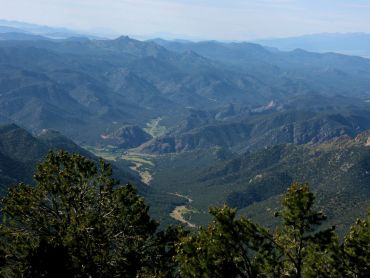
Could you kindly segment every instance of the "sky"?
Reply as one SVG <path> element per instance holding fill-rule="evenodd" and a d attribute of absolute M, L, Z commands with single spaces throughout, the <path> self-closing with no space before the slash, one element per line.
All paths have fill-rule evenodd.
<path fill-rule="evenodd" d="M 370 33 L 370 0 L 0 0 L 0 19 L 13 20 L 57 27 L 63 27 L 102 34 L 126 35 L 148 37 L 180 38 L 198 40 L 212 39 L 223 40 L 252 40 L 266 38 L 285 37 L 316 33 L 331 32 L 363 32 Z"/>

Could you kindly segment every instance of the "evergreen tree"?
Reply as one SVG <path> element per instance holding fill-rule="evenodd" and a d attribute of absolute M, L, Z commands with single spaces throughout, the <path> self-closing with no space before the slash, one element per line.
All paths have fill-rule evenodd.
<path fill-rule="evenodd" d="M 131 185 L 122 186 L 112 178 L 112 168 L 102 160 L 97 168 L 95 163 L 76 154 L 62 152 L 50 153 L 44 162 L 39 165 L 35 176 L 36 186 L 21 184 L 10 189 L 2 202 L 1 213 L 3 218 L 0 228 L 0 277 L 217 277 L 354 277 L 370 277 L 370 209 L 366 220 L 357 220 L 340 246 L 334 228 L 321 230 L 319 226 L 326 218 L 323 213 L 314 209 L 314 197 L 307 184 L 294 183 L 283 197 L 281 211 L 277 214 L 283 222 L 274 233 L 244 217 L 237 218 L 237 211 L 227 206 L 209 209 L 214 218 L 207 228 L 200 228 L 192 233 L 179 226 L 171 227 L 156 234 L 157 224 L 148 216 L 148 208 Z"/>
<path fill-rule="evenodd" d="M 351 228 L 349 232 L 346 236 L 344 242 L 344 250 L 345 258 L 346 274 L 351 277 L 370 277 L 370 209 L 369 209 L 367 218 L 363 220 L 358 219 L 354 225 Z"/>
<path fill-rule="evenodd" d="M 183 238 L 177 247 L 177 260 L 179 264 L 181 277 L 256 277 L 257 273 L 257 267 L 253 256 L 258 250 L 263 249 L 267 246 L 266 237 L 267 231 L 244 217 L 236 220 L 236 210 L 225 206 L 222 208 L 217 208 L 209 209 L 214 218 L 211 224 L 206 229 L 200 228 L 196 234 Z"/>
<path fill-rule="evenodd" d="M 1 270 L 2 276 L 41 277 L 133 277 L 140 271 L 150 272 L 153 268 L 157 255 L 157 242 L 154 236 L 157 225 L 148 215 L 148 208 L 145 204 L 143 198 L 138 196 L 135 189 L 131 185 L 121 186 L 111 177 L 112 173 L 111 167 L 102 160 L 98 169 L 92 161 L 75 154 L 71 155 L 62 151 L 57 153 L 49 153 L 45 161 L 39 165 L 35 176 L 36 186 L 21 184 L 10 189 L 3 201 L 2 213 L 4 218 L 0 228 L 0 238 L 6 258 L 5 265 Z"/>
<path fill-rule="evenodd" d="M 176 259 L 176 245 L 184 238 L 189 235 L 189 231 L 185 230 L 183 226 L 170 226 L 164 231 L 162 231 L 157 234 L 157 239 L 158 255 L 155 262 L 155 268 L 151 270 L 151 274 L 155 277 L 167 278 L 176 277 L 180 277 L 178 266 Z M 148 277 L 148 273 L 142 273 L 143 277 Z"/>
<path fill-rule="evenodd" d="M 266 277 L 279 277 L 284 276 L 301 278 L 302 277 L 327 277 L 328 274 L 331 277 L 335 277 L 334 259 L 333 258 L 337 250 L 339 250 L 334 230 L 334 228 L 323 230 L 317 230 L 318 227 L 326 218 L 322 212 L 314 210 L 313 206 L 314 202 L 314 196 L 307 184 L 302 184 L 294 183 L 289 188 L 282 201 L 282 210 L 276 215 L 282 218 L 282 226 L 278 228 L 273 237 L 273 243 L 275 247 L 275 252 L 268 262 Z"/>

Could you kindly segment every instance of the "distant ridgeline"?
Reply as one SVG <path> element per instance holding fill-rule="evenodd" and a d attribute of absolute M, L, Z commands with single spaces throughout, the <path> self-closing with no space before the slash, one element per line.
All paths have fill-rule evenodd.
<path fill-rule="evenodd" d="M 196 110 L 189 111 L 189 115 L 172 128 L 164 135 L 154 138 L 140 146 L 141 151 L 152 153 L 167 153 L 188 151 L 218 147 L 229 149 L 241 153 L 247 151 L 260 149 L 269 146 L 291 143 L 296 144 L 319 144 L 340 136 L 353 136 L 370 128 L 370 104 L 361 100 L 343 97 L 326 97 L 314 95 L 293 98 L 283 104 L 272 102 L 268 105 L 253 109 L 248 109 L 230 105 L 222 109 L 208 111 Z"/>
<path fill-rule="evenodd" d="M 282 52 L 265 48 L 257 44 L 238 43 L 201 42 L 137 41 L 124 36 L 113 40 L 100 40 L 77 38 L 54 40 L 28 34 L 18 34 L 17 40 L 4 32 L 0 45 L 0 122 L 16 123 L 33 132 L 39 132 L 44 128 L 58 130 L 78 143 L 107 145 L 112 142 L 103 138 L 108 133 L 117 135 L 124 126 L 131 125 L 143 128 L 154 119 L 162 118 L 161 124 L 169 129 L 174 128 L 191 113 L 189 109 L 221 112 L 220 119 L 226 118 L 225 109 L 231 104 L 237 106 L 234 112 L 238 113 L 247 110 L 258 114 L 276 107 L 276 103 L 283 106 L 299 96 L 319 96 L 334 97 L 333 103 L 327 102 L 327 107 L 335 108 L 340 101 L 334 99 L 341 95 L 349 99 L 365 100 L 370 99 L 370 60 L 363 58 L 330 53 L 320 54 L 297 50 L 289 52 Z M 231 128 L 236 141 L 250 133 L 246 129 L 253 129 L 253 124 L 249 122 Z M 167 140 L 171 148 L 178 144 L 178 149 L 184 148 L 183 139 L 176 139 L 172 137 Z M 316 101 L 307 102 L 303 99 L 299 107 L 304 110 L 309 109 Z"/>
<path fill-rule="evenodd" d="M 370 60 L 359 57 L 330 53 L 319 54 L 298 49 L 286 52 L 249 43 L 192 42 L 155 40 L 151 41 L 140 41 L 125 37 L 109 40 L 83 38 L 55 39 L 21 33 L 12 29 L 0 34 L 0 123 L 8 124 L 0 127 L 0 179 L 1 195 L 10 185 L 22 181 L 33 184 L 32 176 L 35 166 L 51 150 L 61 149 L 82 154 L 97 161 L 97 157 L 83 148 L 112 161 L 115 175 L 123 184 L 131 180 L 150 204 L 150 212 L 166 223 L 176 223 L 173 216 L 190 225 L 201 225 L 209 222 L 208 206 L 226 203 L 240 209 L 241 214 L 249 215 L 260 222 L 271 226 L 275 223 L 271 214 L 279 205 L 279 197 L 293 181 L 309 182 L 317 197 L 317 204 L 328 216 L 327 225 L 335 224 L 343 232 L 357 216 L 364 215 L 370 199 L 369 159 L 370 99 Z"/>

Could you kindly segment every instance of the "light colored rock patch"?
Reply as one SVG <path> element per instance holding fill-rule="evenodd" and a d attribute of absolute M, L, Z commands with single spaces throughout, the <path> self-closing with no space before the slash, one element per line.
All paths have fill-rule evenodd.
<path fill-rule="evenodd" d="M 192 228 L 194 228 L 197 226 L 192 223 L 191 223 L 184 218 L 184 215 L 189 212 L 192 211 L 185 206 L 177 206 L 170 214 L 171 217 L 180 222 Z"/>
<path fill-rule="evenodd" d="M 249 180 L 249 183 L 251 183 L 255 181 L 263 178 L 263 175 L 261 174 L 256 175 L 254 178 L 253 178 Z"/>
<path fill-rule="evenodd" d="M 189 196 L 183 195 L 179 193 L 175 192 L 177 193 L 170 193 L 168 194 L 176 196 L 178 197 L 186 199 L 189 203 L 192 203 L 193 201 Z"/>
<path fill-rule="evenodd" d="M 147 185 L 149 186 L 153 178 L 150 172 L 146 170 L 141 170 L 141 167 L 144 165 L 141 163 L 137 162 L 133 162 L 134 166 L 131 166 L 130 169 L 138 173 L 140 177 L 142 182 Z"/>

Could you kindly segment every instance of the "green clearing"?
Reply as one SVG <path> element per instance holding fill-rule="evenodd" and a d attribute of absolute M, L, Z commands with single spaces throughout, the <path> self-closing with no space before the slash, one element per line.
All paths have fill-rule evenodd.
<path fill-rule="evenodd" d="M 145 124 L 148 126 L 145 128 L 144 127 L 144 131 L 148 133 L 154 137 L 159 137 L 163 135 L 167 132 L 167 128 L 165 126 L 161 126 L 160 123 L 162 119 L 163 118 L 159 117 L 155 119 L 152 119 L 149 123 Z"/>
<path fill-rule="evenodd" d="M 156 165 L 150 160 L 151 156 L 147 155 L 149 156 L 138 155 L 140 154 L 124 153 L 121 158 L 124 160 L 135 162 L 147 165 L 154 167 Z"/>
<path fill-rule="evenodd" d="M 131 169 L 139 174 L 142 182 L 148 185 L 152 182 L 153 178 L 152 175 L 153 169 L 155 165 L 152 160 L 154 156 L 152 155 L 148 155 L 137 153 L 132 153 L 128 152 L 123 154 L 120 158 L 120 159 L 131 162 L 134 165 L 130 167 Z"/>
<path fill-rule="evenodd" d="M 102 148 L 95 147 L 91 146 L 84 146 L 84 148 L 92 153 L 97 156 L 102 158 L 106 160 L 118 162 L 118 161 L 123 160 L 131 163 L 130 169 L 138 173 L 140 177 L 142 182 L 148 185 L 152 182 L 153 178 L 151 174 L 155 165 L 152 161 L 154 155 L 148 155 L 136 153 L 131 153 L 113 146 L 109 146 Z"/>
<path fill-rule="evenodd" d="M 117 161 L 117 159 L 121 156 L 123 151 L 113 146 L 109 146 L 102 148 L 100 148 L 92 146 L 83 146 L 83 148 L 97 156 L 102 158 L 106 160 L 113 161 Z"/>

